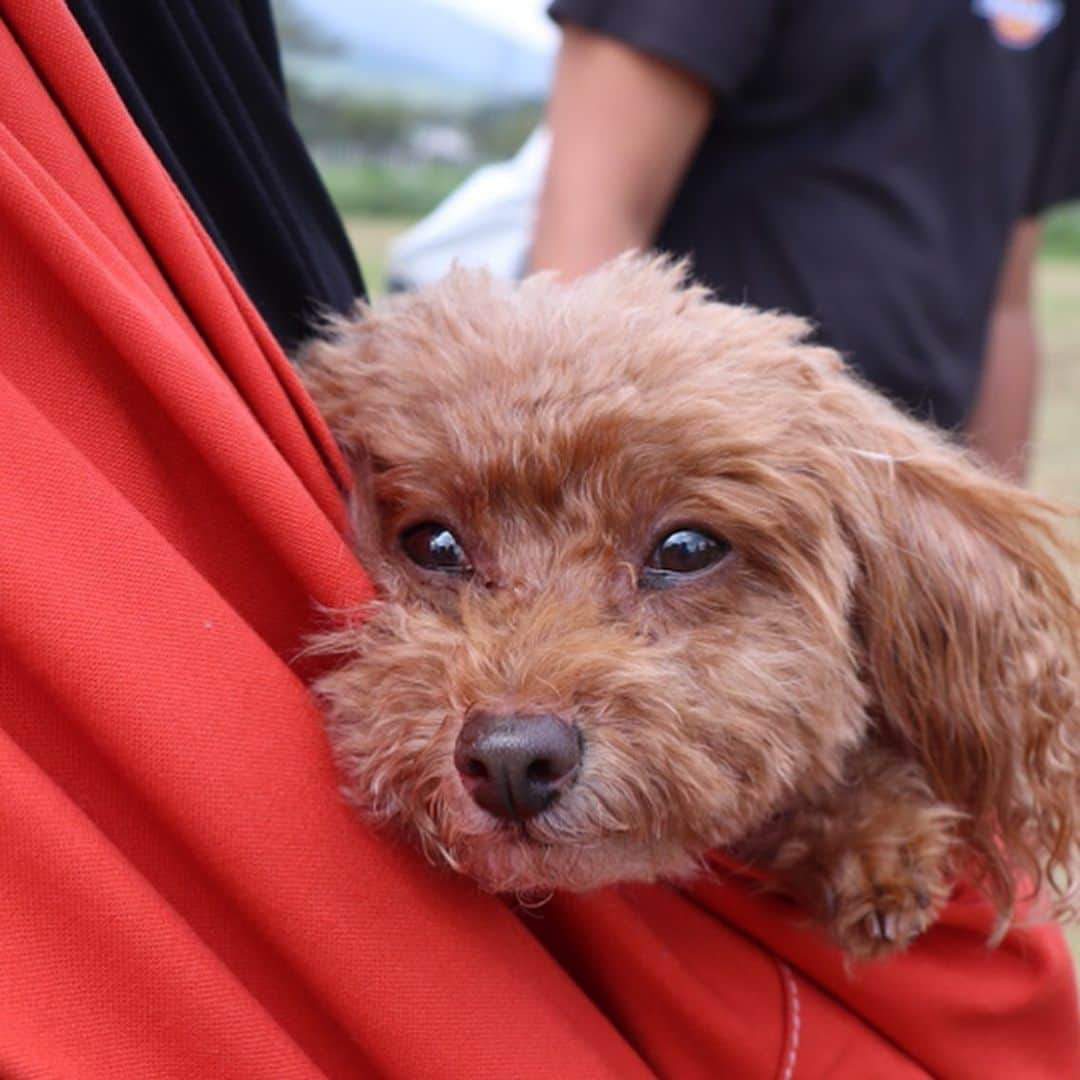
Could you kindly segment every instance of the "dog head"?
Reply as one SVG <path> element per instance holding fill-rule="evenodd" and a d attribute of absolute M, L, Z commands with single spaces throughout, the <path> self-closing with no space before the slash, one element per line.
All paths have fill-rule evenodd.
<path fill-rule="evenodd" d="M 980 471 L 955 448 L 849 377 L 834 353 L 805 343 L 807 326 L 797 319 L 714 303 L 669 263 L 628 256 L 569 286 L 540 275 L 515 288 L 459 270 L 438 286 L 337 323 L 300 358 L 308 387 L 355 466 L 355 544 L 381 596 L 364 619 L 328 635 L 320 646 L 341 656 L 340 666 L 320 681 L 335 747 L 356 797 L 373 814 L 402 826 L 432 854 L 493 890 L 526 892 L 686 874 L 708 848 L 734 844 L 793 801 L 842 780 L 846 758 L 868 739 L 885 740 L 922 763 L 938 796 L 963 811 L 965 837 L 992 890 L 1007 904 L 1016 863 L 1038 878 L 1071 858 L 1078 768 L 1076 670 L 1080 613 L 1053 556 L 1051 514 L 1042 503 Z"/>

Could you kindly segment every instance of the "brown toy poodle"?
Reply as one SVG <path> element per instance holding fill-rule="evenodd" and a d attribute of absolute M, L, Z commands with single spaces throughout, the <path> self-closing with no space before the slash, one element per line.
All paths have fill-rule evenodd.
<path fill-rule="evenodd" d="M 418 295 L 391 299 L 330 326 L 300 357 L 307 385 L 355 467 L 355 549 L 378 587 L 378 602 L 316 643 L 340 663 L 317 683 L 351 795 L 375 818 L 401 827 L 431 856 L 493 891 L 527 894 L 695 874 L 707 849 L 722 848 L 764 871 L 769 883 L 800 901 L 851 955 L 878 956 L 904 945 L 932 922 L 958 874 L 973 878 L 991 899 L 1004 929 L 1020 896 L 1040 891 L 1056 914 L 1072 913 L 1080 763 L 1080 606 L 1059 563 L 1053 507 L 981 470 L 962 451 L 850 377 L 834 352 L 807 344 L 802 320 L 714 302 L 675 265 L 630 255 L 571 285 L 542 274 L 514 287 L 462 270 Z"/>

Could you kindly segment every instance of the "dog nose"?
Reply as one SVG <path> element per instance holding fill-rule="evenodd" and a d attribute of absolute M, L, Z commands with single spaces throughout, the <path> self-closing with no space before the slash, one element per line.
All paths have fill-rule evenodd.
<path fill-rule="evenodd" d="M 454 760 L 466 788 L 477 803 L 491 814 L 507 820 L 524 820 L 534 817 L 550 806 L 574 780 L 581 757 L 580 735 L 576 727 L 553 715 L 500 715 L 480 711 L 468 719 L 458 737 Z"/>

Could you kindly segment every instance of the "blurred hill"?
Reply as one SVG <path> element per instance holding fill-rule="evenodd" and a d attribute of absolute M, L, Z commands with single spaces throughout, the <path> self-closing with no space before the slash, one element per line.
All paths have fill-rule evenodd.
<path fill-rule="evenodd" d="M 547 93 L 552 58 L 543 50 L 430 0 L 272 0 L 289 75 L 313 93 L 389 98 L 417 105 L 464 106 L 540 99 Z"/>

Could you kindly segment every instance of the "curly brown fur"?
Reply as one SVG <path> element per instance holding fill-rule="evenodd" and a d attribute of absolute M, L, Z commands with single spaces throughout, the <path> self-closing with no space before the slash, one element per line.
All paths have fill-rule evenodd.
<path fill-rule="evenodd" d="M 708 848 L 725 847 L 770 870 L 778 886 L 804 901 L 843 947 L 860 956 L 896 949 L 930 922 L 958 872 L 974 876 L 1007 924 L 1021 890 L 1053 894 L 1057 913 L 1072 912 L 1080 754 L 1080 607 L 1061 568 L 1052 507 L 981 470 L 961 451 L 853 379 L 832 351 L 808 345 L 802 320 L 714 303 L 670 264 L 628 256 L 569 286 L 540 275 L 515 288 L 463 271 L 417 296 L 392 299 L 335 324 L 300 357 L 309 389 L 356 466 L 356 546 L 381 595 L 366 617 L 327 634 L 317 647 L 342 659 L 318 684 L 352 794 L 377 818 L 400 825 L 432 855 L 495 891 L 530 893 L 691 874 Z M 551 808 L 511 830 L 469 799 L 452 759 L 464 718 L 479 709 L 553 714 L 579 725 L 585 748 L 577 782 Z M 666 589 L 644 587 L 641 569 L 660 536 L 690 524 L 732 545 L 721 564 Z M 449 525 L 471 557 L 472 574 L 454 577 L 415 567 L 398 542 L 404 529 L 424 520 Z"/>

